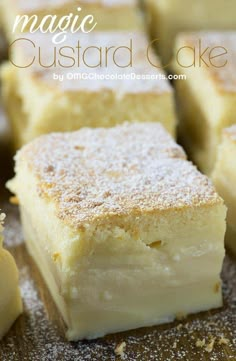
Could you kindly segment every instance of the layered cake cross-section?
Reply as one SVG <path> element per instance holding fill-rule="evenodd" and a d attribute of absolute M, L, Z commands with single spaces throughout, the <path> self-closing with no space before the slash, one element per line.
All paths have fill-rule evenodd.
<path fill-rule="evenodd" d="M 236 125 L 229 128 L 223 130 L 223 138 L 221 143 L 218 148 L 217 159 L 215 167 L 212 176 L 215 185 L 219 194 L 223 197 L 228 208 L 227 219 L 228 224 L 226 234 L 226 244 L 230 249 L 236 253 L 236 186 L 235 188 L 236 182 Z"/>
<path fill-rule="evenodd" d="M 126 123 L 113 128 L 84 129 L 70 133 L 56 133 L 42 136 L 22 148 L 16 156 L 16 177 L 7 185 L 19 200 L 25 240 L 29 251 L 42 273 L 54 300 L 68 328 L 66 335 L 69 340 L 90 339 L 116 332 L 173 321 L 180 314 L 188 314 L 219 307 L 222 303 L 220 274 L 224 255 L 224 241 L 226 208 L 208 178 L 203 175 L 187 160 L 182 148 L 177 145 L 159 123 Z"/>
<path fill-rule="evenodd" d="M 236 8 L 235 0 L 227 0 L 227 6 L 224 0 L 200 0 L 196 1 L 182 0 L 144 0 L 147 16 L 147 20 L 153 39 L 157 39 L 156 44 L 164 64 L 168 65 L 175 53 L 173 50 L 175 38 L 180 32 L 210 30 L 236 30 L 235 14 Z"/>
<path fill-rule="evenodd" d="M 223 128 L 230 126 L 236 122 L 235 114 L 236 108 L 236 32 L 197 32 L 195 33 L 186 33 L 180 34 L 176 41 L 175 47 L 176 53 L 179 51 L 178 59 L 174 59 L 173 66 L 173 70 L 178 74 L 186 74 L 187 80 L 176 80 L 177 96 L 179 103 L 179 111 L 180 115 L 179 130 L 181 141 L 192 159 L 204 173 L 209 174 L 212 172 L 216 158 L 217 148 L 221 140 L 221 136 Z"/>
<path fill-rule="evenodd" d="M 4 250 L 2 245 L 3 237 L 2 238 L 3 226 L 2 226 L 5 216 L 2 212 L 0 215 L 0 233 L 1 231 L 0 240 L 0 340 L 7 333 L 17 318 L 22 312 L 22 304 L 18 282 L 18 271 L 15 262 L 13 258 L 8 251 Z"/>
<path fill-rule="evenodd" d="M 138 0 L 83 0 L 79 1 L 69 0 L 38 0 L 34 1 L 28 0 L 2 0 L 0 5 L 2 13 L 2 19 L 4 24 L 4 28 L 10 42 L 23 32 L 29 31 L 33 23 L 35 27 L 39 27 L 41 22 L 44 20 L 45 28 L 49 27 L 49 23 L 53 18 L 53 24 L 50 28 L 54 30 L 57 25 L 61 26 L 61 29 L 65 29 L 65 24 L 74 25 L 73 29 L 78 27 L 83 22 L 85 26 L 85 31 L 89 31 L 96 24 L 95 30 L 138 30 L 143 27 L 143 21 Z M 93 16 L 94 20 L 89 17 L 85 23 L 84 19 L 89 16 Z M 22 17 L 16 24 L 17 17 Z M 63 20 L 66 15 L 67 19 Z M 78 20 L 75 22 L 76 16 Z M 70 21 L 67 20 L 70 16 Z M 13 28 L 15 31 L 13 34 Z M 70 28 L 65 30 L 70 30 Z M 36 15 L 37 17 L 35 22 Z"/>
<path fill-rule="evenodd" d="M 62 48 L 52 43 L 51 35 L 43 34 L 27 35 L 25 40 L 19 42 L 14 46 L 13 59 L 14 65 L 9 62 L 2 69 L 3 99 L 12 127 L 13 136 L 16 148 L 42 134 L 57 131 L 73 131 L 85 126 L 94 127 L 109 127 L 127 121 L 161 121 L 168 131 L 175 135 L 176 118 L 173 91 L 158 60 L 151 51 L 149 55 L 159 68 L 152 66 L 149 62 L 146 54 L 149 44 L 144 33 L 115 32 L 117 33 L 97 32 L 79 36 L 69 36 Z M 18 67 L 32 64 L 23 69 Z"/>

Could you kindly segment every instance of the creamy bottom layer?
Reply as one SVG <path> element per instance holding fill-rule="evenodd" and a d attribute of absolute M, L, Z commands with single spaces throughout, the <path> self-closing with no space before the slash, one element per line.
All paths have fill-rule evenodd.
<path fill-rule="evenodd" d="M 141 268 L 125 265 L 126 255 L 120 261 L 120 267 L 108 268 L 103 260 L 104 267 L 94 268 L 90 265 L 73 278 L 73 286 L 69 293 L 64 294 L 58 271 L 44 244 L 43 235 L 43 230 L 32 224 L 29 214 L 21 209 L 23 225 L 27 247 L 38 266 L 45 280 L 53 298 L 68 328 L 66 336 L 69 340 L 73 341 L 84 338 L 91 339 L 103 336 L 110 333 L 169 322 L 175 319 L 178 314 L 189 314 L 222 306 L 222 299 L 219 275 L 216 271 L 222 252 L 221 247 L 217 250 L 207 246 L 205 250 L 200 246 L 198 256 L 194 255 L 186 260 L 180 265 L 175 265 L 171 259 L 165 264 L 162 270 L 156 265 L 151 264 Z M 186 275 L 181 277 L 181 273 Z"/>

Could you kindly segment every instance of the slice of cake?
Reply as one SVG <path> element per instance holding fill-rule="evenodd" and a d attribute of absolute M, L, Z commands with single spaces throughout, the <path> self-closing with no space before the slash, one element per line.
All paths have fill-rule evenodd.
<path fill-rule="evenodd" d="M 177 88 L 177 97 L 179 102 L 180 120 L 180 125 L 179 127 L 181 140 L 193 160 L 203 172 L 210 174 L 215 163 L 217 146 L 220 142 L 222 129 L 235 123 L 236 101 L 236 32 L 214 33 L 207 33 L 202 32 L 198 33 L 181 34 L 178 38 L 175 45 L 175 50 L 183 49 L 179 52 L 178 61 L 174 62 L 173 68 L 176 73 L 187 75 L 187 80 L 178 80 L 176 84 Z"/>
<path fill-rule="evenodd" d="M 19 287 L 18 286 L 18 271 L 14 260 L 10 253 L 2 248 L 2 236 L 0 236 L 0 339 L 6 334 L 16 319 L 22 312 L 22 304 Z M 5 214 L 0 214 L 0 232 L 4 231 L 3 230 L 2 224 L 5 217 Z"/>
<path fill-rule="evenodd" d="M 80 25 L 84 18 L 91 14 L 94 18 L 94 21 L 90 23 L 86 20 L 85 29 L 87 31 L 93 27 L 94 23 L 97 23 L 95 30 L 133 30 L 143 28 L 143 23 L 141 13 L 139 6 L 138 0 L 83 0 L 79 1 L 71 0 L 42 0 L 38 1 L 24 0 L 2 0 L 2 7 L 4 27 L 10 41 L 17 36 L 18 33 L 29 31 L 34 19 L 34 15 L 37 15 L 36 27 L 39 26 L 44 17 L 48 17 L 48 15 L 57 16 L 57 20 L 53 22 L 53 29 L 58 24 L 60 24 L 60 19 L 65 16 L 72 14 L 71 25 L 77 15 L 78 19 L 76 22 L 76 28 Z M 12 32 L 17 15 L 22 17 L 15 29 L 15 33 Z M 64 27 L 68 20 L 62 23 L 62 27 Z M 49 19 L 45 24 L 49 25 Z M 27 25 L 22 29 L 24 23 Z M 26 16 L 27 18 L 28 22 L 25 22 Z"/>
<path fill-rule="evenodd" d="M 52 43 L 50 36 L 40 34 L 26 35 L 27 40 L 20 41 L 14 48 L 13 59 L 15 66 L 9 62 L 2 70 L 3 92 L 4 101 L 12 126 L 13 136 L 17 147 L 42 134 L 54 131 L 69 131 L 76 130 L 84 126 L 95 127 L 109 127 L 125 121 L 160 121 L 173 136 L 176 122 L 173 92 L 162 70 L 153 67 L 148 61 L 146 54 L 148 42 L 144 33 L 114 32 L 116 33 L 96 32 L 77 37 L 76 35 L 68 37 L 63 49 Z M 35 60 L 32 65 L 24 69 L 17 67 L 31 63 L 35 56 Z M 154 54 L 149 54 L 154 62 Z M 156 65 L 161 64 L 155 58 Z M 72 48 L 75 52 L 72 59 Z M 34 41 L 35 47 L 29 41 Z"/>
<path fill-rule="evenodd" d="M 149 25 L 151 33 L 154 39 L 159 39 L 156 43 L 162 58 L 163 62 L 167 65 L 170 61 L 173 55 L 173 47 L 175 38 L 178 33 L 184 31 L 215 30 L 236 30 L 235 14 L 236 8 L 236 4 L 235 0 L 227 0 L 227 7 L 224 0 L 200 0 L 196 1 L 182 0 L 175 1 L 171 0 L 144 0 L 146 8 L 148 25 Z"/>
<path fill-rule="evenodd" d="M 228 225 L 226 235 L 226 245 L 232 250 L 236 253 L 236 187 L 235 189 L 236 181 L 236 125 L 224 130 L 222 142 L 218 148 L 218 154 L 216 163 L 215 168 L 213 172 L 213 180 L 218 191 L 222 197 L 223 197 L 228 208 L 227 219 Z"/>
<path fill-rule="evenodd" d="M 19 199 L 25 239 L 28 249 L 41 271 L 68 329 L 66 336 L 69 340 L 90 339 L 110 333 L 172 321 L 176 316 L 220 307 L 222 303 L 220 275 L 224 253 L 224 239 L 226 210 L 222 200 L 215 191 L 210 181 L 185 159 L 184 153 L 158 123 L 128 123 L 114 128 L 85 129 L 72 133 L 57 133 L 40 137 L 19 151 L 16 158 L 16 177 L 8 185 Z"/>

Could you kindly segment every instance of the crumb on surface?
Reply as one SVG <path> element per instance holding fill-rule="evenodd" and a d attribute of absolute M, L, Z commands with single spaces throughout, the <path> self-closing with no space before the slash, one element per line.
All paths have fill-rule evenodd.
<path fill-rule="evenodd" d="M 195 346 L 196 344 L 196 348 L 197 347 L 201 348 L 205 346 L 205 339 L 201 340 L 199 338 L 196 342 Z"/>
<path fill-rule="evenodd" d="M 181 323 L 179 323 L 176 328 L 178 329 L 176 330 L 179 330 L 183 328 L 183 324 Z"/>
<path fill-rule="evenodd" d="M 205 350 L 210 353 L 213 351 L 214 346 L 215 342 L 215 338 L 212 337 L 209 343 L 206 345 Z"/>
<path fill-rule="evenodd" d="M 228 339 L 223 336 L 222 335 L 218 342 L 219 345 L 228 345 L 229 343 L 229 339 Z"/>
<path fill-rule="evenodd" d="M 115 351 L 115 353 L 116 355 L 121 357 L 121 359 L 124 359 L 125 358 L 125 354 L 126 342 L 121 342 L 116 346 Z"/>

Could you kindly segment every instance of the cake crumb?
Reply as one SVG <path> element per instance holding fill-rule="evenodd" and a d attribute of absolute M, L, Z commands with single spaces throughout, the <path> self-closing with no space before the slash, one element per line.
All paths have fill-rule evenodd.
<path fill-rule="evenodd" d="M 219 345 L 228 345 L 229 343 L 229 339 L 228 339 L 223 336 L 222 335 L 218 342 Z"/>
<path fill-rule="evenodd" d="M 212 338 L 210 342 L 206 345 L 205 350 L 209 353 L 211 353 L 213 350 L 215 342 L 215 338 Z"/>
<path fill-rule="evenodd" d="M 205 346 L 205 339 L 201 340 L 199 338 L 196 342 L 195 346 L 196 344 L 196 348 L 197 347 L 201 348 Z"/>
<path fill-rule="evenodd" d="M 125 358 L 125 354 L 126 342 L 122 342 L 118 344 L 115 349 L 115 353 L 118 357 L 119 355 L 122 360 L 126 359 Z"/>
<path fill-rule="evenodd" d="M 178 324 L 176 328 L 178 329 L 176 330 L 179 330 L 183 328 L 183 324 L 181 323 L 179 324 Z"/>
<path fill-rule="evenodd" d="M 14 205 L 19 205 L 19 200 L 17 196 L 13 196 L 9 198 L 9 202 Z"/>

